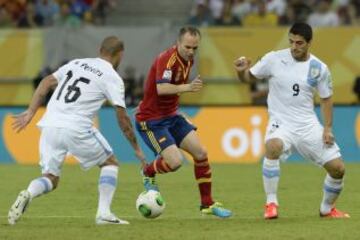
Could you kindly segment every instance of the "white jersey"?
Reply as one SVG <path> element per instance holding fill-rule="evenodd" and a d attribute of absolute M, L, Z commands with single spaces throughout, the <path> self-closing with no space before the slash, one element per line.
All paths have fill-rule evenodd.
<path fill-rule="evenodd" d="M 314 94 L 316 90 L 321 98 L 326 98 L 332 96 L 332 89 L 331 76 L 327 66 L 315 56 L 311 55 L 307 61 L 297 61 L 293 58 L 289 49 L 285 49 L 278 51 L 274 51 L 267 54 L 250 69 L 251 74 L 260 79 L 267 79 L 269 82 L 269 92 L 267 101 L 270 120 L 277 121 L 295 131 L 305 129 L 312 125 L 319 122 L 314 111 Z"/>
<path fill-rule="evenodd" d="M 57 79 L 58 84 L 47 106 L 46 112 L 38 124 L 39 127 L 52 127 L 67 128 L 79 131 L 86 131 L 92 128 L 94 118 L 104 102 L 108 100 L 114 105 L 125 108 L 125 87 L 122 79 L 113 68 L 110 63 L 100 58 L 87 58 L 85 59 L 76 59 L 59 68 L 53 75 Z"/>

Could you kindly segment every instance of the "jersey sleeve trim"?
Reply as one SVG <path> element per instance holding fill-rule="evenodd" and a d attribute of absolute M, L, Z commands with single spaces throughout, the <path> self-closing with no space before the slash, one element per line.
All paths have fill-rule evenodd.
<path fill-rule="evenodd" d="M 58 76 L 57 72 L 55 72 L 51 74 L 57 81 L 58 83 L 60 81 L 60 77 Z"/>
<path fill-rule="evenodd" d="M 126 105 L 123 103 L 114 102 L 113 105 L 114 106 L 118 107 L 122 107 L 122 108 L 126 109 Z"/>
<path fill-rule="evenodd" d="M 176 56 L 176 52 L 174 52 L 169 59 L 167 63 L 166 68 L 169 69 L 173 66 L 177 59 Z"/>
<path fill-rule="evenodd" d="M 165 83 L 169 83 L 172 82 L 168 79 L 161 79 L 156 81 L 157 84 Z"/>

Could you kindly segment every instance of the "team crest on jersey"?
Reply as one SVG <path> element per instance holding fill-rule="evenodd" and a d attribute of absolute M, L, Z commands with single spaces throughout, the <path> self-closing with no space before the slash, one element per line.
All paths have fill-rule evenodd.
<path fill-rule="evenodd" d="M 327 78 L 327 84 L 329 89 L 332 90 L 333 88 L 332 83 L 332 79 L 330 73 Z"/>
<path fill-rule="evenodd" d="M 315 87 L 317 84 L 317 79 L 320 77 L 321 73 L 321 66 L 320 62 L 319 62 L 314 59 L 310 61 L 310 63 L 309 70 L 307 78 L 307 82 L 310 86 Z"/>
<path fill-rule="evenodd" d="M 318 78 L 320 74 L 320 69 L 315 67 L 312 67 L 310 70 L 310 77 L 313 79 Z"/>
<path fill-rule="evenodd" d="M 171 80 L 172 76 L 172 71 L 170 69 L 166 69 L 163 73 L 162 79 Z"/>

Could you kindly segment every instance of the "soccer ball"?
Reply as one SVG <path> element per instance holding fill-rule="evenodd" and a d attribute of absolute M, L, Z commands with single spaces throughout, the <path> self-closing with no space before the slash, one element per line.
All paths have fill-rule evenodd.
<path fill-rule="evenodd" d="M 161 215 L 165 208 L 165 202 L 161 195 L 158 191 L 151 190 L 147 191 L 141 192 L 136 201 L 136 208 L 140 214 L 146 218 L 155 218 Z"/>

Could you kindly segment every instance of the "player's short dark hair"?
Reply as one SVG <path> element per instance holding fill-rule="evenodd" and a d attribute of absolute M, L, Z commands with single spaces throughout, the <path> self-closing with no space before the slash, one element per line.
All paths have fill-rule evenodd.
<path fill-rule="evenodd" d="M 296 23 L 294 24 L 293 24 L 289 31 L 289 33 L 291 33 L 295 35 L 299 35 L 303 37 L 306 41 L 306 42 L 310 42 L 312 39 L 313 34 L 312 29 L 312 28 L 309 24 L 305 23 Z"/>
<path fill-rule="evenodd" d="M 122 40 L 115 36 L 108 36 L 103 40 L 100 48 L 100 52 L 103 54 L 107 54 L 108 55 L 113 56 L 119 52 L 124 50 L 124 44 Z"/>
<path fill-rule="evenodd" d="M 182 40 L 181 39 L 186 33 L 188 33 L 193 36 L 197 36 L 201 37 L 201 34 L 199 29 L 195 27 L 191 26 L 186 26 L 182 27 L 179 31 L 178 36 L 178 40 Z"/>

